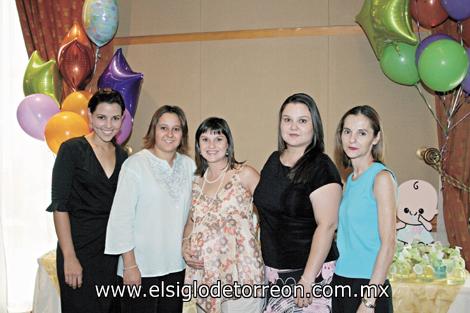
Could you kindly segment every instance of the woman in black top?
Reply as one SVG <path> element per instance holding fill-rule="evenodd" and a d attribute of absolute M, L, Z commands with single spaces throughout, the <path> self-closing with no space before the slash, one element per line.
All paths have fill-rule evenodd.
<path fill-rule="evenodd" d="M 260 218 L 261 242 L 263 258 L 266 265 L 266 276 L 270 284 L 286 284 L 302 286 L 305 293 L 290 297 L 268 297 L 266 312 L 331 312 L 331 298 L 318 297 L 319 290 L 312 298 L 312 284 L 317 283 L 326 284 L 330 282 L 333 274 L 335 261 L 338 256 L 334 236 L 337 224 L 338 208 L 340 202 L 342 189 L 340 176 L 334 164 L 324 152 L 323 131 L 320 115 L 313 99 L 308 94 L 299 93 L 288 97 L 281 106 L 279 116 L 278 151 L 272 153 L 261 172 L 260 181 L 254 193 L 254 202 L 258 210 Z"/>
<path fill-rule="evenodd" d="M 70 139 L 61 145 L 54 165 L 52 181 L 52 202 L 46 211 L 54 212 L 54 222 L 58 238 L 57 257 L 57 273 L 59 281 L 62 313 L 106 313 L 115 311 L 112 298 L 98 297 L 95 288 L 114 284 L 116 278 L 117 256 L 104 255 L 106 228 L 121 166 L 127 156 L 124 150 L 115 143 L 114 137 L 120 130 L 124 108 L 123 99 L 118 92 L 110 90 L 101 90 L 94 94 L 89 103 L 89 120 L 93 131 L 86 136 Z"/>

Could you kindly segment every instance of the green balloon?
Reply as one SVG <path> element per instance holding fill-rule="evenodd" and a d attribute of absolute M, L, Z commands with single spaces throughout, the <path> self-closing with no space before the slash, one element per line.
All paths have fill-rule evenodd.
<path fill-rule="evenodd" d="M 411 17 L 409 11 L 409 0 L 364 0 L 361 10 L 356 17 L 356 22 L 360 24 L 367 36 L 377 58 L 380 59 L 386 46 L 392 43 L 398 43 L 400 42 L 415 45 L 418 43 L 417 37 L 412 28 Z"/>
<path fill-rule="evenodd" d="M 462 82 L 466 75 L 469 66 L 469 62 L 467 54 L 465 50 L 460 44 L 455 41 L 447 39 L 441 39 L 432 43 L 423 50 L 418 62 L 418 71 L 422 81 L 430 88 L 436 91 L 445 92 L 454 89 Z"/>
<path fill-rule="evenodd" d="M 405 85 L 415 85 L 419 80 L 418 71 L 415 60 L 415 55 L 417 46 L 414 46 L 402 43 L 398 43 L 397 45 L 390 45 L 385 48 L 380 61 L 381 69 L 388 78 L 397 83 Z"/>
<path fill-rule="evenodd" d="M 55 60 L 51 60 L 44 62 L 37 51 L 34 51 L 31 56 L 25 71 L 23 82 L 23 89 L 25 96 L 38 93 L 50 95 L 58 104 L 61 98 L 62 86 L 57 65 Z"/>

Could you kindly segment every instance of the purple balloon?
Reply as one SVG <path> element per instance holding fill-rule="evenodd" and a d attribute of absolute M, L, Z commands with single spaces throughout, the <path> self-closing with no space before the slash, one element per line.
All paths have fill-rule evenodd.
<path fill-rule="evenodd" d="M 115 53 L 110 62 L 103 72 L 98 81 L 98 88 L 111 88 L 121 93 L 124 100 L 125 106 L 133 118 L 135 115 L 136 109 L 140 92 L 143 77 L 142 73 L 133 72 L 122 53 L 122 49 L 120 47 Z"/>
<path fill-rule="evenodd" d="M 440 33 L 436 33 L 431 35 L 427 37 L 419 43 L 418 48 L 417 46 L 415 61 L 417 65 L 419 60 L 419 59 L 422 53 L 427 46 L 436 41 L 442 39 L 447 39 L 454 40 L 451 36 L 444 34 Z"/>
<path fill-rule="evenodd" d="M 457 21 L 461 21 L 466 19 L 470 17 L 470 0 L 441 0 L 441 4 L 445 10 L 446 10 L 450 17 Z"/>
<path fill-rule="evenodd" d="M 123 116 L 123 121 L 120 130 L 116 136 L 116 143 L 121 144 L 126 141 L 129 137 L 132 131 L 133 123 L 133 119 L 129 112 L 126 109 Z"/>
<path fill-rule="evenodd" d="M 24 98 L 20 103 L 17 110 L 17 119 L 21 128 L 29 135 L 40 140 L 45 140 L 44 136 L 45 126 L 48 120 L 54 115 L 60 112 L 57 102 L 49 96 L 44 94 L 33 94 Z"/>
<path fill-rule="evenodd" d="M 467 72 L 467 73 L 464 79 L 461 84 L 463 90 L 468 94 L 470 94 L 470 65 L 467 71 Z M 470 62 L 470 48 L 467 48 L 466 50 L 468 58 L 469 58 L 469 64 Z"/>

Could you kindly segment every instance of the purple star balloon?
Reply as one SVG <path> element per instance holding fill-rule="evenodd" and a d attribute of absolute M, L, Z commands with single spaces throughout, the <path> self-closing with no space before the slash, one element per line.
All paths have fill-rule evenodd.
<path fill-rule="evenodd" d="M 120 47 L 115 53 L 110 62 L 103 72 L 98 81 L 98 88 L 110 88 L 120 92 L 124 100 L 126 109 L 128 110 L 132 117 L 134 117 L 136 110 L 142 82 L 144 74 L 133 72 L 126 60 Z"/>

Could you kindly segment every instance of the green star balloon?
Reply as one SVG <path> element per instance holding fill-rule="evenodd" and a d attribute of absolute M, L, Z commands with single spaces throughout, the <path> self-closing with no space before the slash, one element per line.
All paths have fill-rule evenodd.
<path fill-rule="evenodd" d="M 34 51 L 31 56 L 25 71 L 23 82 L 23 89 L 25 96 L 37 93 L 45 94 L 51 96 L 59 105 L 59 101 L 61 98 L 62 86 L 57 65 L 55 60 L 50 60 L 46 62 L 42 59 L 37 51 Z"/>
<path fill-rule="evenodd" d="M 412 45 L 416 45 L 418 41 L 416 35 L 413 31 L 409 11 L 409 0 L 365 0 L 360 12 L 356 17 L 356 22 L 360 24 L 367 36 L 375 53 L 376 57 L 380 60 L 384 49 L 388 44 L 400 42 Z"/>

